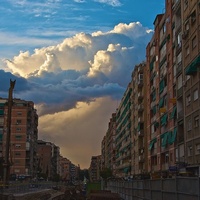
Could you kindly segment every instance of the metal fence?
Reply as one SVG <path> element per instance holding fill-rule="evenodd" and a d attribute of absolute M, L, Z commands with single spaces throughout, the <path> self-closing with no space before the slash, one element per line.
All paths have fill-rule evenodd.
<path fill-rule="evenodd" d="M 177 177 L 175 178 L 166 179 L 150 180 L 133 180 L 129 181 L 115 180 L 109 180 L 107 183 L 107 189 L 119 194 L 125 200 L 180 200 L 200 200 L 200 178 L 198 177 Z"/>
<path fill-rule="evenodd" d="M 4 187 L 3 184 L 0 188 L 0 194 L 3 193 L 9 193 L 13 194 L 18 193 L 22 193 L 31 191 L 47 189 L 51 188 L 56 184 L 58 183 L 48 182 L 16 182 L 14 181 L 9 183 L 9 187 Z"/>

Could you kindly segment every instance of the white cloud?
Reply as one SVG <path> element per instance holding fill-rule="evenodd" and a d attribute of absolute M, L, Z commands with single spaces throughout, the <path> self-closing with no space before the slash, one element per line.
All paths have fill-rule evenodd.
<path fill-rule="evenodd" d="M 61 147 L 62 154 L 77 163 L 84 163 L 85 167 L 90 161 L 89 156 L 99 154 L 100 142 L 105 134 L 108 120 L 117 107 L 117 102 L 119 102 L 131 78 L 131 74 L 135 65 L 144 60 L 145 58 L 146 45 L 152 34 L 139 23 L 121 24 L 116 25 L 113 30 L 106 32 L 96 32 L 91 34 L 79 33 L 71 37 L 65 39 L 59 44 L 36 49 L 32 54 L 28 51 L 22 52 L 15 56 L 10 61 L 6 60 L 6 65 L 13 74 L 18 74 L 16 85 L 15 97 L 27 100 L 31 100 L 35 103 L 39 117 L 39 134 L 42 139 L 48 140 L 54 142 Z M 4 74 L 0 71 L 2 77 L 9 79 L 10 74 Z M 6 87 L 0 95 L 4 94 L 7 89 Z M 20 80 L 23 87 L 20 86 Z"/>
<path fill-rule="evenodd" d="M 120 6 L 123 4 L 118 0 L 95 0 L 93 1 L 97 2 L 110 5 L 116 7 Z"/>

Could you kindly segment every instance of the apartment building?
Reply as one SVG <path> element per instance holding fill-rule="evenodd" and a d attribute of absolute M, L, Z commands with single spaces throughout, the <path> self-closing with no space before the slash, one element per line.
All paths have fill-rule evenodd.
<path fill-rule="evenodd" d="M 100 180 L 100 175 L 101 167 L 100 169 L 101 163 L 101 155 L 97 155 L 99 156 L 92 156 L 89 170 L 89 177 L 91 182 L 95 182 Z"/>
<path fill-rule="evenodd" d="M 105 152 L 104 156 L 105 160 L 104 159 L 105 168 L 108 168 L 112 170 L 113 174 L 115 174 L 115 143 L 116 127 L 116 113 L 113 113 L 109 123 L 108 124 L 108 129 L 106 133 L 105 140 Z"/>
<path fill-rule="evenodd" d="M 145 73 L 145 69 L 146 65 L 145 63 L 141 63 L 141 64 L 135 66 L 132 75 L 131 87 L 133 90 L 131 97 L 132 106 L 130 107 L 131 111 L 131 117 L 132 117 L 131 121 L 132 125 L 131 125 L 133 133 L 132 132 L 131 139 L 132 143 L 131 148 L 131 175 L 136 176 L 140 176 L 140 177 L 147 173 L 147 166 L 145 162 L 146 159 L 147 161 L 147 150 L 146 145 L 147 147 L 146 120 L 146 109 L 147 111 L 146 102 L 146 92 L 145 81 L 144 77 L 146 76 Z"/>
<path fill-rule="evenodd" d="M 101 142 L 101 168 L 100 166 L 101 170 L 106 168 L 107 167 L 105 163 L 107 162 L 105 160 L 106 156 L 106 136 L 104 136 Z M 115 145 L 115 142 L 114 143 Z"/>
<path fill-rule="evenodd" d="M 200 107 L 199 95 L 200 91 L 200 76 L 199 72 L 200 62 L 200 4 L 199 0 L 165 0 L 165 12 L 156 16 L 154 23 L 154 33 L 146 48 L 146 67 L 136 66 L 132 74 L 132 82 L 128 85 L 124 95 L 116 112 L 116 138 L 115 142 L 116 148 L 116 175 L 123 177 L 141 174 L 147 172 L 151 174 L 152 178 L 161 177 L 170 177 L 178 173 L 182 174 L 199 176 L 200 172 L 200 127 L 199 123 Z M 143 84 L 139 84 L 136 79 L 143 76 Z"/>
<path fill-rule="evenodd" d="M 38 140 L 37 143 L 37 154 L 38 162 L 38 166 L 37 173 L 38 171 L 37 177 L 40 178 L 40 176 L 44 178 L 49 180 L 51 177 L 51 167 L 52 151 L 52 147 L 51 143 L 43 141 L 44 140 Z"/>
<path fill-rule="evenodd" d="M 131 172 L 131 149 L 132 143 L 131 122 L 132 117 L 131 108 L 132 101 L 131 103 L 132 90 L 132 86 L 129 82 L 129 84 L 119 105 L 116 112 L 116 137 L 115 141 L 116 149 L 116 176 L 121 177 L 129 176 Z"/>
<path fill-rule="evenodd" d="M 55 143 L 50 143 L 51 145 L 52 151 L 51 166 L 51 175 L 54 180 L 59 174 L 59 166 L 60 162 L 59 164 L 60 151 L 60 147 L 54 144 Z"/>
<path fill-rule="evenodd" d="M 62 181 L 69 182 L 70 180 L 70 167 L 71 163 L 69 159 L 65 158 L 62 156 L 60 156 L 60 162 L 59 160 L 60 166 L 60 170 L 59 174 L 61 178 Z"/>
<path fill-rule="evenodd" d="M 182 27 L 182 73 L 183 86 L 183 102 L 184 120 L 183 118 L 184 126 L 184 138 L 185 152 L 184 161 L 186 164 L 186 170 L 190 172 L 195 175 L 200 175 L 200 128 L 199 122 L 200 108 L 200 102 L 199 98 L 200 90 L 200 75 L 199 71 L 200 67 L 200 36 L 199 32 L 200 28 L 200 4 L 199 0 L 187 1 L 181 0 L 181 11 L 182 21 L 181 19 Z"/>
<path fill-rule="evenodd" d="M 151 172 L 152 176 L 165 177 L 170 176 L 176 170 L 176 153 L 177 119 L 176 115 L 177 111 L 176 104 L 176 70 L 177 66 L 176 63 L 177 57 L 182 56 L 180 55 L 181 49 L 179 35 L 175 35 L 175 28 L 176 24 L 173 17 L 172 11 L 173 1 L 166 1 L 166 10 L 164 14 L 158 14 L 154 22 L 154 30 L 155 32 L 151 40 L 146 49 L 147 61 L 147 77 L 148 81 L 147 88 L 147 94 L 148 98 L 147 101 L 148 105 L 147 114 L 147 128 L 149 152 L 148 155 L 148 171 Z"/>
<path fill-rule="evenodd" d="M 29 175 L 35 177 L 37 172 L 37 148 L 38 128 L 37 130 L 38 122 L 38 117 L 37 112 L 32 101 L 27 101 L 19 99 L 13 99 L 13 102 L 11 116 L 11 126 L 10 149 L 10 158 L 9 158 L 11 165 L 10 170 L 10 174 L 25 175 Z M 7 124 L 7 113 L 8 109 L 7 100 L 6 101 L 3 107 L 3 120 L 1 116 L 1 120 L 3 121 L 3 139 L 2 152 L 3 158 L 5 155 L 6 146 Z M 4 101 L 2 98 L 0 102 Z"/>

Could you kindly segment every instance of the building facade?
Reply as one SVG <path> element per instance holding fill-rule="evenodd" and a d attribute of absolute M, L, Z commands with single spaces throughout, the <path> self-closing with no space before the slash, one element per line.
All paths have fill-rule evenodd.
<path fill-rule="evenodd" d="M 122 99 L 116 111 L 116 137 L 115 141 L 116 149 L 116 176 L 122 177 L 139 175 L 147 172 L 153 177 L 170 177 L 176 174 L 182 174 L 199 176 L 200 166 L 200 127 L 199 123 L 200 107 L 199 99 L 200 87 L 200 75 L 199 71 L 200 63 L 200 37 L 199 33 L 200 27 L 200 7 L 199 0 L 165 0 L 165 12 L 156 16 L 154 23 L 154 33 L 146 48 L 146 67 L 141 67 L 142 63 L 133 70 L 131 83 L 129 83 Z M 104 153 L 105 151 L 106 138 L 104 138 Z M 140 77 L 144 78 L 138 82 Z"/>
<path fill-rule="evenodd" d="M 11 116 L 11 125 L 10 148 L 10 156 L 9 160 L 11 164 L 10 169 L 10 174 L 23 175 L 29 175 L 35 177 L 37 173 L 37 148 L 38 128 L 37 130 L 38 124 L 38 117 L 37 112 L 32 101 L 27 101 L 19 99 L 13 99 L 13 102 Z M 6 146 L 7 126 L 7 116 L 8 106 L 6 101 L 4 105 L 3 114 L 3 135 L 2 156 L 5 157 Z"/>

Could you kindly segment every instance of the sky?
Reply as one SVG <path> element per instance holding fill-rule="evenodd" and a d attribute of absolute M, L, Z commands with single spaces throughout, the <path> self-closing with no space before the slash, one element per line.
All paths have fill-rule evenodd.
<path fill-rule="evenodd" d="M 145 60 L 146 47 L 152 36 L 154 27 L 153 23 L 157 14 L 164 14 L 165 6 L 164 0 L 59 0 L 1 0 L 0 13 L 0 97 L 7 98 L 10 80 L 16 80 L 13 97 L 34 102 L 39 116 L 39 123 L 38 127 L 39 139 L 54 143 L 60 147 L 61 155 L 82 168 L 89 168 L 91 157 L 101 154 L 101 142 L 108 128 L 108 124 L 113 112 L 115 112 L 131 79 L 131 74 L 135 65 Z"/>

